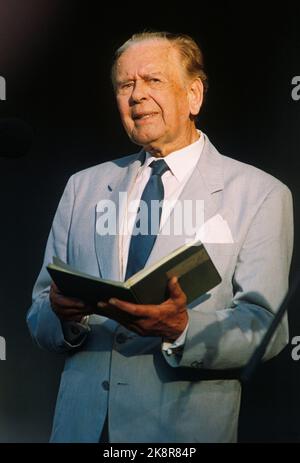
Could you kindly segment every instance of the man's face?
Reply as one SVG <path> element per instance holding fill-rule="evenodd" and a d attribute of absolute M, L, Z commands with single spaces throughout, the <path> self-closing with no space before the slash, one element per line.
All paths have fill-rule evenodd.
<path fill-rule="evenodd" d="M 164 40 L 148 40 L 131 45 L 121 56 L 118 60 L 115 74 L 117 103 L 125 130 L 132 141 L 159 156 L 164 156 L 193 142 L 195 138 L 195 126 L 189 115 L 197 113 L 201 105 L 195 110 L 195 96 L 191 89 L 191 82 L 186 76 L 177 50 Z"/>

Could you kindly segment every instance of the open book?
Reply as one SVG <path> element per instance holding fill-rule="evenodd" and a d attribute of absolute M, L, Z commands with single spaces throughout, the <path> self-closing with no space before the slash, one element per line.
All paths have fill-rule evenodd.
<path fill-rule="evenodd" d="M 53 280 L 64 295 L 81 299 L 93 303 L 101 301 L 105 302 L 112 297 L 132 302 L 144 304 L 159 304 L 169 298 L 168 281 L 172 276 L 177 276 L 180 284 L 187 297 L 187 304 L 191 302 L 208 291 L 221 282 L 220 276 L 202 243 L 198 241 L 188 243 L 178 248 L 154 264 L 139 271 L 124 282 L 107 280 L 86 274 L 66 264 L 57 257 L 53 257 L 53 263 L 48 265 L 47 269 Z"/>

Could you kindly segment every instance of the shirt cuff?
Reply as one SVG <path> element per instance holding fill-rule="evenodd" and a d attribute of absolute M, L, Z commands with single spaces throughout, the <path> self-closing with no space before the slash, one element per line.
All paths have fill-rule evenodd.
<path fill-rule="evenodd" d="M 169 355 L 180 352 L 183 348 L 185 342 L 188 329 L 189 325 L 189 321 L 184 330 L 181 334 L 173 343 L 167 342 L 163 342 L 162 346 L 162 350 L 166 352 L 168 356 Z"/>
<path fill-rule="evenodd" d="M 62 327 L 64 335 L 65 341 L 69 346 L 76 347 L 80 346 L 82 342 L 85 338 L 88 333 L 91 330 L 88 324 L 89 316 L 85 316 L 78 322 L 73 321 L 67 322 L 62 322 Z"/>

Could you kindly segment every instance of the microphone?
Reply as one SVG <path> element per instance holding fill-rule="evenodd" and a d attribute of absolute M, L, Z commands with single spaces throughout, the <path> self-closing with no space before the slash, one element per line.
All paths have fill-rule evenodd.
<path fill-rule="evenodd" d="M 22 157 L 28 153 L 31 147 L 33 142 L 34 134 L 33 130 L 31 126 L 21 119 L 17 118 L 10 117 L 0 119 L 0 157 L 13 159 Z"/>

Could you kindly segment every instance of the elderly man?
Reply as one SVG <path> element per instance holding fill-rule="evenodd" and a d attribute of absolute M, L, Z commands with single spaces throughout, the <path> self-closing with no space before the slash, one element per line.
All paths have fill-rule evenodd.
<path fill-rule="evenodd" d="M 275 178 L 255 168 L 219 154 L 205 134 L 197 129 L 195 124 L 207 87 L 201 51 L 191 37 L 160 32 L 135 34 L 117 51 L 112 71 L 112 78 L 122 123 L 130 139 L 143 148 L 139 153 L 102 164 L 78 173 L 70 178 L 56 212 L 46 249 L 44 263 L 33 292 L 33 303 L 28 315 L 28 322 L 32 335 L 40 346 L 53 351 L 67 353 L 58 396 L 52 435 L 53 442 L 154 442 L 236 442 L 241 390 L 240 383 L 231 372 L 245 364 L 263 336 L 288 288 L 288 276 L 292 250 L 292 201 L 288 188 Z M 109 302 L 99 301 L 96 307 L 70 297 L 65 297 L 51 281 L 45 267 L 54 254 L 84 272 L 107 279 L 124 280 L 140 269 L 153 263 L 185 242 L 187 238 L 184 229 L 180 235 L 169 227 L 174 210 L 163 207 L 168 200 L 176 204 L 186 200 L 202 201 L 204 205 L 204 221 L 211 224 L 206 247 L 222 278 L 222 283 L 187 307 L 183 291 L 175 277 L 169 281 L 169 298 L 160 305 L 138 305 L 112 298 Z M 147 197 L 164 200 L 157 233 L 145 236 L 133 232 L 140 202 Z M 99 205 L 104 200 L 114 201 L 121 221 L 117 234 L 101 234 L 97 225 L 103 211 Z M 278 354 L 288 341 L 287 322 L 283 320 L 266 354 L 266 359 Z M 120 192 L 127 193 L 126 201 L 120 201 Z M 217 240 L 218 233 L 231 239 Z"/>

